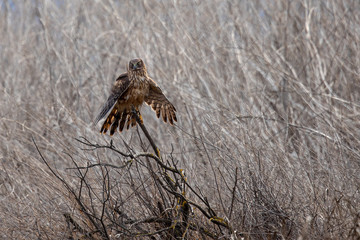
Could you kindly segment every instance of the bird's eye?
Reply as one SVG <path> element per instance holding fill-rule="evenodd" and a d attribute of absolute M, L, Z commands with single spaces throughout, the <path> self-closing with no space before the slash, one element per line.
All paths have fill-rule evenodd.
<path fill-rule="evenodd" d="M 140 67 L 142 66 L 142 62 L 141 61 L 136 64 Z"/>

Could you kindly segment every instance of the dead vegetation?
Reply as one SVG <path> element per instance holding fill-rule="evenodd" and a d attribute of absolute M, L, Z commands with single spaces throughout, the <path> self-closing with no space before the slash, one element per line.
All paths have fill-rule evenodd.
<path fill-rule="evenodd" d="M 360 3 L 356 1 L 217 1 L 47 1 L 0 1 L 0 98 L 2 103 L 0 118 L 0 198 L 0 239 L 64 239 L 68 238 L 109 239 L 163 239 L 182 238 L 193 239 L 358 239 L 360 235 L 360 120 L 360 48 Z M 161 153 L 161 158 L 157 157 L 142 130 L 138 127 L 111 137 L 98 134 L 99 126 L 93 126 L 92 120 L 105 99 L 116 76 L 124 71 L 128 60 L 140 56 L 148 66 L 149 75 L 155 79 L 177 109 L 179 122 L 173 128 L 158 120 L 146 105 L 142 109 L 145 125 Z"/>

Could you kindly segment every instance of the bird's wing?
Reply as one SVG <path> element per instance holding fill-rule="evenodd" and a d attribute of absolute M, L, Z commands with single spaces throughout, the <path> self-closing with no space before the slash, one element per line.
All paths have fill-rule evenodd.
<path fill-rule="evenodd" d="M 161 115 L 164 122 L 168 120 L 171 125 L 173 125 L 174 121 L 177 121 L 176 114 L 176 110 L 172 103 L 165 96 L 162 91 L 156 84 L 153 80 L 149 79 L 149 93 L 147 97 L 145 98 L 145 102 L 152 107 L 152 108 L 156 113 L 157 117 L 160 118 L 160 114 Z"/>
<path fill-rule="evenodd" d="M 99 113 L 95 119 L 93 124 L 97 124 L 102 118 L 104 118 L 109 111 L 114 106 L 117 101 L 124 93 L 128 88 L 130 82 L 127 73 L 123 73 L 118 77 L 111 90 L 111 93 L 104 105 L 102 107 Z"/>

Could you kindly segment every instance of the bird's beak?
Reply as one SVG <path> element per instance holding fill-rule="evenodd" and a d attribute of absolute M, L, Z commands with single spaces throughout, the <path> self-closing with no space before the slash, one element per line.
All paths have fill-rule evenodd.
<path fill-rule="evenodd" d="M 132 69 L 135 70 L 137 69 L 137 63 L 136 63 L 132 65 Z"/>

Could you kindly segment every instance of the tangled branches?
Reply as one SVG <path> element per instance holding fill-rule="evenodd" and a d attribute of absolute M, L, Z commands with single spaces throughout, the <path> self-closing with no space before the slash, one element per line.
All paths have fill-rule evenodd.
<path fill-rule="evenodd" d="M 155 152 L 136 152 L 124 143 L 127 148 L 127 153 L 121 151 L 115 147 L 112 141 L 107 145 L 100 145 L 82 137 L 76 140 L 87 148 L 85 150 L 96 151 L 100 149 L 105 149 L 114 153 L 124 159 L 123 164 L 119 165 L 102 162 L 90 163 L 85 166 L 80 166 L 72 159 L 74 167 L 69 169 L 76 172 L 77 182 L 75 187 L 52 168 L 41 153 L 34 140 L 34 144 L 42 159 L 52 173 L 64 185 L 75 205 L 75 211 L 71 213 L 63 213 L 67 224 L 69 239 L 80 237 L 88 239 L 109 239 L 116 238 L 127 239 L 131 238 L 168 239 L 193 239 L 204 238 L 217 239 L 221 237 L 235 238 L 233 229 L 226 220 L 217 215 L 205 196 L 203 196 L 200 189 L 195 189 L 185 175 L 185 171 L 178 168 L 175 160 L 171 154 L 166 161 L 162 156 L 159 149 L 136 113 L 134 112 L 137 121 L 147 139 Z M 94 179 L 95 172 L 99 174 L 100 178 Z M 120 181 L 121 178 L 127 178 L 124 182 Z"/>

